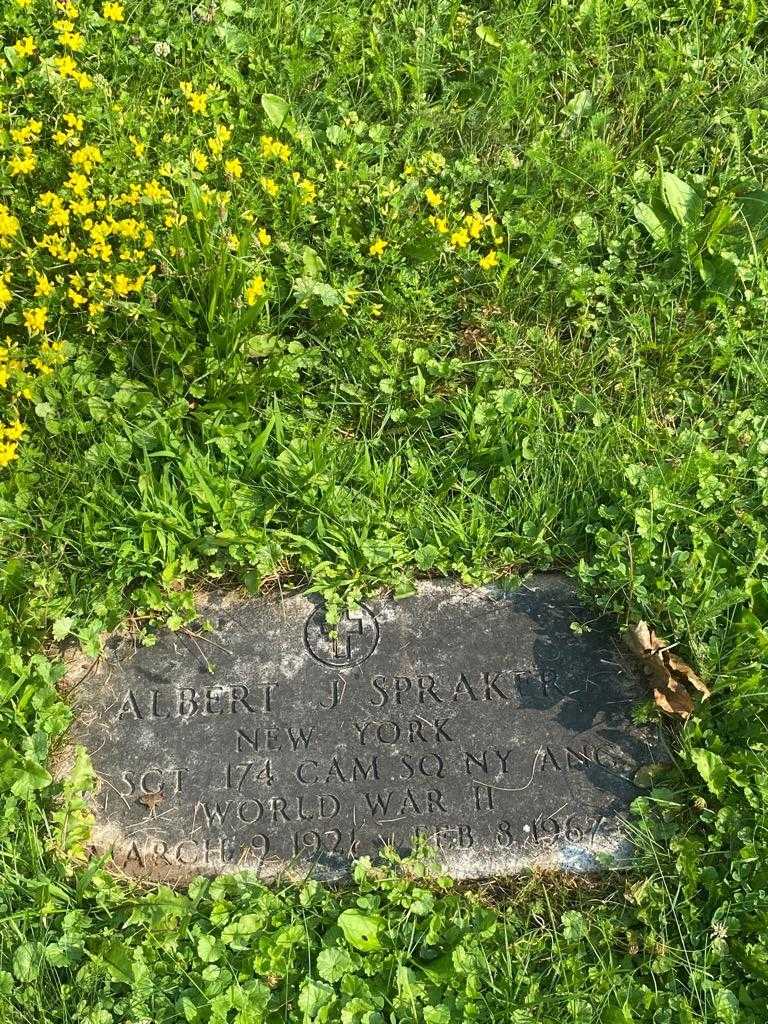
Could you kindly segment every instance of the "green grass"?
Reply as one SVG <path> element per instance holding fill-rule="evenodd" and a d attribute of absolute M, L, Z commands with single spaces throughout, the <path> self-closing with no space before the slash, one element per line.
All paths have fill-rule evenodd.
<path fill-rule="evenodd" d="M 0 390 L 0 421 L 26 423 L 17 459 L 0 471 L 0 1001 L 4 1023 L 340 1021 L 345 1023 L 497 1021 L 518 1024 L 763 1024 L 768 1018 L 768 584 L 768 287 L 765 172 L 768 156 L 767 17 L 754 0 L 342 4 L 230 0 L 211 6 L 137 0 L 113 26 L 83 3 L 88 93 L 7 56 L 0 70 L 0 201 L 16 209 L 29 238 L 40 229 L 39 194 L 63 182 L 62 153 L 44 133 L 34 176 L 9 176 L 10 129 L 31 116 L 46 119 L 45 134 L 73 109 L 106 159 L 93 175 L 93 195 L 109 196 L 176 160 L 166 183 L 183 222 L 166 230 L 147 201 L 136 208 L 157 233 L 146 258 L 159 268 L 140 296 L 109 304 L 94 330 L 58 296 L 49 302 L 67 359 L 19 395 Z M 638 853 L 634 871 L 586 886 L 537 877 L 478 892 L 419 879 L 418 865 L 359 871 L 340 893 L 313 884 L 266 889 L 246 877 L 195 883 L 188 893 L 131 890 L 95 865 L 75 864 L 87 841 L 87 765 L 64 787 L 44 769 L 67 724 L 55 641 L 76 641 L 95 654 L 101 635 L 129 614 L 145 629 L 190 615 L 194 588 L 215 577 L 257 589 L 307 583 L 338 607 L 384 587 L 404 596 L 419 573 L 449 573 L 469 582 L 555 565 L 577 573 L 590 600 L 627 623 L 643 616 L 674 640 L 713 688 L 713 697 L 680 732 L 678 765 L 637 807 Z M 429 223 L 428 186 L 452 209 L 493 214 L 499 226 L 498 266 L 486 272 L 477 263 L 491 241 L 453 253 Z M 284 173 L 278 202 L 265 198 L 258 138 L 266 132 L 290 144 L 295 168 L 318 187 L 314 204 L 299 204 Z M 184 161 L 218 121 L 232 126 L 226 155 L 241 157 L 245 174 L 233 182 L 216 166 L 195 174 Z M 0 12 L 3 46 L 31 33 L 49 56 L 51 6 L 36 0 Z M 4 248 L 15 301 L 1 316 L 14 345 L 31 345 L 17 312 L 34 302 L 22 265 L 41 256 Z M 360 950 L 338 916 L 352 909 L 375 919 L 378 949 Z M 207 121 L 192 119 L 178 83 L 211 90 Z M 257 271 L 268 281 L 265 299 L 248 308 L 242 290 Z M 205 186 L 233 193 L 227 208 L 203 200 Z M 149 171 L 131 150 L 130 135 L 147 144 Z M 281 121 L 263 94 L 284 98 L 288 111 Z M 253 238 L 260 224 L 273 236 L 265 253 Z M 72 271 L 60 259 L 49 271 L 63 282 Z M 368 253 L 377 237 L 390 243 L 380 259 Z"/>

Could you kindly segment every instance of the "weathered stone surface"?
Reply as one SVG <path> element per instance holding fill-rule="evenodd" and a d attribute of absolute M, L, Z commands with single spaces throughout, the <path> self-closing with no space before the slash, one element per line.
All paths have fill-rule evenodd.
<path fill-rule="evenodd" d="M 341 622 L 336 639 L 329 637 L 320 604 L 301 594 L 281 602 L 230 594 L 210 597 L 200 617 L 214 628 L 160 634 L 156 647 L 138 647 L 130 636 L 112 638 L 106 656 L 72 689 L 78 712 L 71 740 L 86 744 L 101 783 L 94 798 L 96 850 L 110 851 L 115 865 L 126 873 L 173 879 L 250 867 L 269 877 L 282 872 L 332 878 L 344 875 L 351 855 L 375 854 L 385 842 L 406 849 L 415 833 L 428 837 L 449 874 L 466 878 L 499 876 L 533 865 L 589 870 L 628 851 L 619 820 L 639 791 L 634 781 L 639 766 L 665 759 L 659 737 L 631 724 L 630 711 L 642 692 L 605 626 L 575 636 L 569 623 L 587 619 L 567 579 L 549 574 L 532 578 L 512 592 L 494 586 L 468 590 L 451 581 L 423 582 L 415 598 L 370 603 Z"/>

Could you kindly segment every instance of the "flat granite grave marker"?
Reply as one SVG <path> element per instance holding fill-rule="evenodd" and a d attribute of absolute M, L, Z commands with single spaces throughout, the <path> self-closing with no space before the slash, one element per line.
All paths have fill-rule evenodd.
<path fill-rule="evenodd" d="M 405 851 L 417 835 L 429 840 L 443 869 L 459 879 L 501 876 L 532 865 L 582 871 L 625 858 L 630 847 L 620 821 L 636 794 L 639 768 L 666 758 L 657 731 L 632 725 L 631 706 L 645 694 L 606 625 L 576 635 L 569 624 L 588 619 L 565 577 L 544 573 L 509 591 L 493 585 L 470 590 L 448 580 L 421 582 L 416 596 L 400 601 L 372 601 L 344 617 L 335 631 L 328 629 L 320 602 L 301 594 L 282 601 L 232 594 L 209 595 L 195 629 L 160 633 L 154 647 L 140 647 L 129 634 L 110 638 L 105 655 L 71 688 L 76 711 L 71 741 L 88 747 L 96 773 L 94 852 L 109 853 L 115 866 L 129 874 L 176 880 L 251 867 L 267 878 L 284 873 L 333 879 L 345 875 L 352 857 L 375 854 L 387 843 Z"/>

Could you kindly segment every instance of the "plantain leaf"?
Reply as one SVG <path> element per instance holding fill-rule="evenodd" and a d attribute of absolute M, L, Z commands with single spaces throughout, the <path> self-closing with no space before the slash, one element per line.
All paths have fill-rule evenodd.
<path fill-rule="evenodd" d="M 696 225 L 700 219 L 701 209 L 701 200 L 698 194 L 691 186 L 675 175 L 665 171 L 662 175 L 662 198 L 667 209 L 681 226 L 685 228 L 690 228 Z"/>
<path fill-rule="evenodd" d="M 284 121 L 289 111 L 289 105 L 287 101 L 281 97 L 274 94 L 264 93 L 261 97 L 261 104 L 268 119 L 276 128 L 280 128 Z"/>

